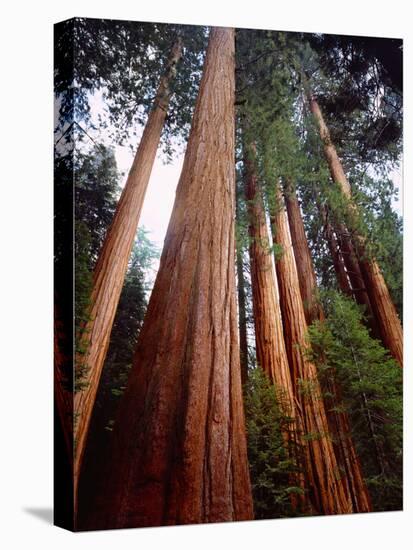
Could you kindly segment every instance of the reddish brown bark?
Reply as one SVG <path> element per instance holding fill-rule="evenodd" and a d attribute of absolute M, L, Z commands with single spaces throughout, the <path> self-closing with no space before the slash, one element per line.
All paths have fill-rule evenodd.
<path fill-rule="evenodd" d="M 333 438 L 333 445 L 338 463 L 344 474 L 344 481 L 355 512 L 366 512 L 371 511 L 371 503 L 360 465 L 351 436 L 350 424 L 347 414 L 341 409 L 342 401 L 340 388 L 332 372 L 326 383 L 328 398 L 324 398 L 329 428 Z M 299 206 L 295 191 L 291 183 L 289 183 L 285 196 L 290 231 L 301 295 L 303 303 L 313 303 L 313 307 L 307 309 L 306 323 L 310 324 L 316 321 L 323 321 L 325 317 L 323 309 L 317 298 L 316 277 Z M 338 262 L 339 277 L 343 279 L 340 283 L 346 293 L 351 291 L 342 261 L 338 256 L 339 252 L 334 242 L 335 236 L 325 215 L 325 231 L 334 253 L 333 261 Z"/>
<path fill-rule="evenodd" d="M 261 194 L 257 182 L 257 177 L 255 167 L 255 146 L 251 144 L 248 148 L 244 143 L 245 187 L 245 193 L 248 204 L 249 223 L 251 279 L 257 362 L 275 386 L 278 401 L 283 413 L 292 420 L 287 431 L 282 434 L 291 458 L 301 467 L 302 455 L 300 448 L 303 444 L 301 439 L 303 431 L 302 421 L 296 405 L 290 371 L 285 346 L 276 277 L 274 270 L 264 207 Z M 308 493 L 305 476 L 301 474 L 291 475 L 290 484 L 300 487 L 304 494 L 298 498 L 293 496 L 291 500 L 293 507 L 307 513 L 314 511 L 308 499 Z"/>
<path fill-rule="evenodd" d="M 253 298 L 253 308 L 257 359 L 258 363 L 274 384 L 284 391 L 287 400 L 289 411 L 293 417 L 295 409 L 293 389 L 284 340 L 280 307 L 274 270 L 272 260 L 270 244 L 263 202 L 257 183 L 257 178 L 254 165 L 254 147 L 251 145 L 249 152 L 244 155 L 246 192 L 246 198 L 248 202 L 249 220 L 251 279 Z"/>
<path fill-rule="evenodd" d="M 124 394 L 115 426 L 111 463 L 106 486 L 96 509 L 95 526 L 100 528 L 148 526 L 252 519 L 253 513 L 247 458 L 241 384 L 236 305 L 234 228 L 235 204 L 234 111 L 234 29 L 217 28 L 212 30 L 183 167 L 157 277 L 139 339 L 128 386 Z"/>
<path fill-rule="evenodd" d="M 299 279 L 300 291 L 303 303 L 306 320 L 309 325 L 315 319 L 320 319 L 323 314 L 317 294 L 317 289 L 316 278 L 309 250 L 300 208 L 294 186 L 291 181 L 287 181 L 285 187 L 285 202 L 288 218 L 295 259 L 299 274 Z"/>
<path fill-rule="evenodd" d="M 153 108 L 149 116 L 125 186 L 118 204 L 114 218 L 106 236 L 94 273 L 93 287 L 91 295 L 90 320 L 86 325 L 81 338 L 81 347 L 86 351 L 76 357 L 77 384 L 82 383 L 76 390 L 74 403 L 75 423 L 74 433 L 75 441 L 74 477 L 76 502 L 78 479 L 92 412 L 99 382 L 110 339 L 110 335 L 126 272 L 129 258 L 135 237 L 140 214 L 166 115 L 170 97 L 170 82 L 176 71 L 176 66 L 181 56 L 182 46 L 179 38 L 172 49 L 166 73 L 161 80 Z"/>
<path fill-rule="evenodd" d="M 290 238 L 286 213 L 282 204 L 281 194 L 278 193 L 277 205 L 272 215 L 273 241 L 282 248 L 282 254 L 276 261 L 276 266 L 286 349 L 291 371 L 294 393 L 302 418 L 307 441 L 307 474 L 310 485 L 312 500 L 316 509 L 325 514 L 351 513 L 354 509 L 347 488 L 345 479 L 340 472 L 330 434 L 320 386 L 315 365 L 308 359 L 306 351 L 308 344 L 306 322 L 295 261 Z"/>
<path fill-rule="evenodd" d="M 336 233 L 338 234 L 338 241 L 340 252 L 346 267 L 347 274 L 351 282 L 352 292 L 353 296 L 357 303 L 363 307 L 366 323 L 374 337 L 380 339 L 381 334 L 367 290 L 358 259 L 355 250 L 345 226 L 341 223 L 340 228 Z"/>
<path fill-rule="evenodd" d="M 366 288 L 383 343 L 402 367 L 403 365 L 403 333 L 400 321 L 386 284 L 377 262 L 373 256 L 368 253 L 366 239 L 353 230 L 353 242 Z M 357 220 L 359 214 L 357 208 L 352 199 L 351 189 L 334 145 L 331 140 L 330 133 L 324 121 L 322 113 L 316 99 L 307 91 L 311 111 L 315 118 L 324 147 L 324 151 L 333 181 L 339 186 L 343 196 L 347 202 L 349 219 Z"/>

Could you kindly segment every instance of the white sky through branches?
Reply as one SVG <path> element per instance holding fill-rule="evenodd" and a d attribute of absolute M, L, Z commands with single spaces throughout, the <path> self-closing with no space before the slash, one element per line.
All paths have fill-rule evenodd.
<path fill-rule="evenodd" d="M 144 202 L 138 227 L 143 227 L 149 232 L 148 237 L 162 251 L 164 240 L 173 206 L 177 184 L 179 179 L 185 153 L 178 147 L 178 152 L 174 154 L 171 164 L 165 164 L 161 151 L 159 150 L 154 164 Z M 139 126 L 136 130 L 137 135 L 124 146 L 115 145 L 114 149 L 118 170 L 124 174 L 120 184 L 122 188 L 125 184 L 143 128 Z M 90 98 L 91 116 L 91 121 L 99 127 L 97 123 L 99 115 L 106 117 L 106 111 L 102 93 L 98 92 Z M 394 170 L 390 175 L 399 192 L 398 200 L 393 202 L 394 209 L 401 215 L 403 201 L 402 166 Z M 109 132 L 88 130 L 92 138 L 98 142 L 113 147 L 113 141 L 108 138 Z"/>

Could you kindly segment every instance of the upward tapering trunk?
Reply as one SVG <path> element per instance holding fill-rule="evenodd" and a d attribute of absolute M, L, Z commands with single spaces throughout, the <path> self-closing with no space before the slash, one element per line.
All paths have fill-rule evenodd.
<path fill-rule="evenodd" d="M 133 527 L 252 519 L 252 503 L 248 468 L 242 397 L 236 312 L 234 227 L 235 209 L 234 109 L 234 29 L 216 28 L 211 31 L 204 69 L 187 149 L 158 273 L 139 338 L 128 385 L 115 423 L 111 463 L 104 490 L 95 508 L 95 527 Z"/>
<path fill-rule="evenodd" d="M 299 411 L 296 406 L 290 370 L 285 346 L 277 285 L 272 259 L 268 230 L 262 197 L 258 186 L 255 165 L 255 148 L 253 144 L 248 145 L 244 143 L 245 187 L 245 193 L 248 203 L 251 279 L 256 348 L 257 362 L 267 375 L 276 388 L 279 405 L 284 414 L 292 419 L 291 425 L 283 436 L 292 459 L 301 467 L 301 453 L 299 449 L 302 444 L 301 440 L 303 429 Z M 295 508 L 301 508 L 303 512 L 313 511 L 308 500 L 308 492 L 306 488 L 305 476 L 298 474 L 291 477 L 291 483 L 303 489 L 303 496 L 299 498 L 292 498 L 292 503 Z"/>
<path fill-rule="evenodd" d="M 338 246 L 345 265 L 347 274 L 350 280 L 352 290 L 352 294 L 357 303 L 364 308 L 365 321 L 370 330 L 373 337 L 380 339 L 381 334 L 365 283 L 355 249 L 346 228 L 343 224 L 339 224 L 339 229 L 336 230 Z"/>
<path fill-rule="evenodd" d="M 349 279 L 345 267 L 343 256 L 339 246 L 335 232 L 329 220 L 324 206 L 319 206 L 319 212 L 324 224 L 323 232 L 329 249 L 337 279 L 338 286 L 342 293 L 349 297 L 353 297 L 353 294 Z"/>
<path fill-rule="evenodd" d="M 402 367 L 403 363 L 403 334 L 401 324 L 387 286 L 376 260 L 367 250 L 367 244 L 365 238 L 353 230 L 353 240 L 364 282 L 381 336 L 383 343 Z M 333 181 L 338 185 L 347 204 L 349 219 L 357 219 L 359 215 L 357 208 L 352 199 L 351 188 L 346 176 L 334 145 L 331 140 L 330 133 L 324 121 L 322 113 L 316 100 L 309 90 L 307 92 L 310 108 L 318 126 L 321 139 L 324 147 L 324 151 Z"/>
<path fill-rule="evenodd" d="M 245 171 L 245 192 L 248 203 L 249 219 L 249 232 L 250 244 L 249 249 L 251 268 L 251 280 L 253 299 L 253 307 L 256 343 L 256 351 L 258 363 L 268 376 L 270 380 L 285 392 L 291 412 L 295 410 L 293 389 L 284 340 L 280 307 L 276 281 L 272 261 L 270 244 L 263 202 L 257 183 L 257 178 L 254 165 L 255 147 L 251 144 L 244 155 Z"/>
<path fill-rule="evenodd" d="M 276 268 L 278 280 L 286 349 L 291 371 L 295 399 L 299 405 L 307 438 L 307 453 L 308 457 L 307 472 L 311 487 L 311 497 L 317 510 L 325 514 L 351 513 L 354 509 L 346 485 L 346 480 L 339 475 L 338 465 L 330 435 L 329 428 L 315 365 L 308 358 L 306 352 L 308 344 L 307 325 L 304 312 L 296 266 L 289 233 L 287 219 L 282 200 L 281 193 L 277 190 L 277 203 L 272 214 L 273 241 L 281 247 L 283 253 L 276 260 Z"/>
<path fill-rule="evenodd" d="M 168 63 L 167 71 L 161 80 L 153 108 L 149 116 L 125 186 L 118 204 L 114 218 L 107 234 L 95 268 L 89 315 L 90 319 L 82 332 L 81 343 L 84 353 L 78 355 L 76 359 L 77 385 L 74 402 L 75 425 L 74 429 L 75 445 L 74 471 L 75 497 L 76 502 L 78 480 L 94 403 L 101 374 L 109 343 L 111 331 L 130 256 L 145 195 L 166 115 L 170 97 L 170 82 L 176 71 L 176 66 L 181 56 L 182 44 L 179 38 L 174 45 Z"/>
<path fill-rule="evenodd" d="M 347 413 L 342 408 L 341 390 L 332 372 L 325 383 L 328 397 L 324 399 L 329 429 L 333 437 L 333 445 L 338 463 L 344 474 L 344 481 L 346 485 L 346 489 L 350 496 L 354 512 L 366 512 L 371 511 L 371 500 L 362 473 L 361 466 L 352 440 L 350 425 Z M 325 316 L 321 303 L 317 299 L 317 293 L 316 278 L 313 263 L 295 190 L 291 182 L 288 182 L 285 192 L 285 200 L 287 211 L 290 231 L 301 295 L 303 303 L 312 304 L 311 308 L 304 308 L 307 312 L 306 319 L 307 325 L 317 321 L 324 322 Z M 341 284 L 346 292 L 347 275 L 339 270 L 340 277 L 346 278 Z M 326 226 L 325 230 L 329 233 L 328 221 L 325 217 Z M 339 258 L 335 258 L 340 267 L 344 269 Z M 332 231 L 329 237 L 330 241 L 334 236 Z M 332 252 L 339 254 L 336 250 Z"/>
<path fill-rule="evenodd" d="M 299 282 L 306 320 L 309 325 L 315 319 L 321 319 L 323 314 L 317 294 L 317 289 L 316 278 L 309 250 L 300 208 L 295 189 L 292 181 L 288 180 L 286 182 L 284 195 L 295 258 L 299 274 Z"/>

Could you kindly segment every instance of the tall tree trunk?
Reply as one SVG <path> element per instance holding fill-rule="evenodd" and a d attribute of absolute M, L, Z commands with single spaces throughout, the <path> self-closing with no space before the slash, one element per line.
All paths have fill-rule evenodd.
<path fill-rule="evenodd" d="M 248 377 L 248 350 L 247 327 L 246 301 L 245 290 L 245 281 L 243 255 L 243 250 L 241 244 L 236 243 L 236 256 L 238 300 L 238 318 L 239 330 L 240 352 L 241 376 L 242 384 L 246 384 Z M 237 191 L 236 202 L 236 218 L 239 222 L 240 217 L 239 194 Z"/>
<path fill-rule="evenodd" d="M 287 432 L 283 434 L 289 453 L 293 453 L 292 458 L 301 463 L 301 457 L 298 451 L 302 443 L 301 438 L 303 430 L 302 422 L 295 400 L 290 370 L 285 346 L 277 284 L 274 270 L 264 207 L 261 194 L 258 187 L 255 166 L 255 145 L 244 145 L 245 185 L 245 193 L 248 204 L 249 223 L 251 279 L 257 362 L 267 375 L 276 388 L 278 401 L 284 414 L 293 420 Z M 307 493 L 302 499 L 292 499 L 293 507 L 300 507 L 305 511 L 309 512 L 311 508 Z M 297 475 L 291 477 L 291 483 L 305 491 L 306 487 L 304 476 Z"/>
<path fill-rule="evenodd" d="M 343 294 L 349 297 L 353 297 L 353 293 L 345 267 L 342 253 L 339 247 L 336 235 L 332 226 L 325 215 L 323 216 L 324 209 L 321 210 L 324 221 L 324 233 L 333 262 L 334 269 L 336 274 L 338 285 Z"/>
<path fill-rule="evenodd" d="M 332 434 L 334 450 L 340 467 L 345 475 L 346 488 L 350 495 L 354 512 L 366 512 L 371 511 L 371 503 L 368 491 L 363 477 L 360 463 L 358 459 L 352 439 L 350 425 L 347 413 L 341 410 L 342 402 L 341 390 L 332 372 L 326 382 L 326 388 L 329 398 L 324 398 L 329 428 Z M 317 294 L 316 277 L 300 210 L 295 190 L 291 182 L 287 182 L 285 198 L 291 237 L 300 289 L 303 304 L 313 304 L 312 308 L 307 308 L 306 323 L 310 324 L 316 321 L 324 321 L 325 317 L 322 306 L 318 300 L 316 302 Z M 348 285 L 347 275 L 344 271 L 345 278 Z"/>
<path fill-rule="evenodd" d="M 253 307 L 256 343 L 257 362 L 275 385 L 284 390 L 288 401 L 289 412 L 293 417 L 294 408 L 294 395 L 284 340 L 280 307 L 274 270 L 272 264 L 271 251 L 263 202 L 257 184 L 257 177 L 255 171 L 253 156 L 254 147 L 252 145 L 249 154 L 244 155 L 245 170 L 246 198 L 248 202 L 249 218 L 249 230 L 250 244 L 249 249 L 251 268 L 251 279 L 253 298 Z"/>
<path fill-rule="evenodd" d="M 170 96 L 170 83 L 176 72 L 176 66 L 182 54 L 182 44 L 179 37 L 172 49 L 166 72 L 161 80 L 153 108 L 150 114 L 111 225 L 107 234 L 95 268 L 89 315 L 90 319 L 82 331 L 81 343 L 84 353 L 76 357 L 77 385 L 74 402 L 75 425 L 74 430 L 75 444 L 74 477 L 76 502 L 78 479 L 93 407 L 102 370 L 109 343 L 111 331 L 129 260 L 146 191 L 167 112 Z"/>
<path fill-rule="evenodd" d="M 301 213 L 293 181 L 287 180 L 284 194 L 291 236 L 297 268 L 299 273 L 299 282 L 306 320 L 309 325 L 315 319 L 319 319 L 323 316 L 322 309 L 317 294 L 317 289 L 316 278 L 308 245 Z"/>
<path fill-rule="evenodd" d="M 347 229 L 343 224 L 339 224 L 339 229 L 336 230 L 340 252 L 343 258 L 347 273 L 351 283 L 352 291 L 353 296 L 357 303 L 364 308 L 366 324 L 370 329 L 373 337 L 380 339 L 381 334 L 367 290 L 358 259 Z"/>
<path fill-rule="evenodd" d="M 311 495 L 316 509 L 325 514 L 351 513 L 354 509 L 347 490 L 346 481 L 340 474 L 331 438 L 316 368 L 306 355 L 306 349 L 308 345 L 307 325 L 304 312 L 296 266 L 289 233 L 287 218 L 282 202 L 281 194 L 277 188 L 277 202 L 271 217 L 273 236 L 273 241 L 282 248 L 282 255 L 275 260 L 278 280 L 286 350 L 290 365 L 295 399 L 299 405 L 307 438 L 308 452 L 310 458 L 309 469 L 311 484 Z"/>
<path fill-rule="evenodd" d="M 190 135 L 158 273 L 139 338 L 128 385 L 122 400 L 115 425 L 110 469 L 105 489 L 96 510 L 96 528 L 129 527 L 226 521 L 252 519 L 253 513 L 248 467 L 241 384 L 236 305 L 234 225 L 235 211 L 234 106 L 234 29 L 214 28 L 211 33 Z"/>
<path fill-rule="evenodd" d="M 361 271 L 371 304 L 380 332 L 383 343 L 398 362 L 403 367 L 403 334 L 401 324 L 386 284 L 377 262 L 367 250 L 366 241 L 363 236 L 353 230 L 353 239 Z M 357 219 L 359 215 L 358 210 L 352 199 L 350 185 L 345 175 L 343 168 L 331 139 L 329 131 L 324 121 L 319 105 L 308 88 L 307 93 L 311 111 L 317 123 L 325 154 L 333 181 L 338 185 L 348 205 L 349 219 Z"/>

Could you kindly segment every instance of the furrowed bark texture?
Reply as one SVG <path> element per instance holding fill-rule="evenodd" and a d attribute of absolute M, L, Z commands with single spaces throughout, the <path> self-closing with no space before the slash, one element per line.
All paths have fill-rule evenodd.
<path fill-rule="evenodd" d="M 241 385 L 235 281 L 234 217 L 235 213 L 234 103 L 234 29 L 216 28 L 211 31 L 205 64 L 183 167 L 157 277 L 139 339 L 128 386 L 123 397 L 115 427 L 110 471 L 95 526 L 101 528 L 149 526 L 253 519 L 253 515 L 247 456 Z"/>
<path fill-rule="evenodd" d="M 330 397 L 324 398 L 329 428 L 333 438 L 333 445 L 338 463 L 344 474 L 344 480 L 346 484 L 346 489 L 351 498 L 354 512 L 366 512 L 371 511 L 371 503 L 368 491 L 363 477 L 361 468 L 351 436 L 351 430 L 348 415 L 339 409 L 342 404 L 341 390 L 332 372 L 326 383 L 326 389 Z M 319 301 L 316 301 L 317 293 L 316 277 L 310 251 L 298 202 L 294 188 L 289 182 L 285 195 L 285 200 L 287 211 L 290 231 L 301 295 L 303 303 L 311 303 L 314 298 L 313 307 L 307 310 L 306 323 L 310 324 L 316 321 L 324 321 L 325 317 L 323 309 Z M 339 259 L 338 260 L 343 270 L 343 276 L 348 284 L 347 276 Z M 334 236 L 331 232 L 330 239 Z"/>
<path fill-rule="evenodd" d="M 306 320 L 308 324 L 322 316 L 322 309 L 317 294 L 317 289 L 316 278 L 309 250 L 300 208 L 297 197 L 294 185 L 291 181 L 286 181 L 284 194 L 291 236 L 297 268 L 299 275 L 299 282 Z"/>
<path fill-rule="evenodd" d="M 308 456 L 307 473 L 310 485 L 310 495 L 316 510 L 324 514 L 336 514 L 353 512 L 353 506 L 346 488 L 346 484 L 339 469 L 329 431 L 328 423 L 315 366 L 305 355 L 305 350 L 308 345 L 307 334 L 307 326 L 301 296 L 295 261 L 290 238 L 286 213 L 282 204 L 281 194 L 278 193 L 278 203 L 272 216 L 273 241 L 282 247 L 282 255 L 276 262 L 276 266 L 286 349 L 291 371 L 294 395 L 301 413 L 307 441 L 307 450 Z"/>
<path fill-rule="evenodd" d="M 77 370 L 82 369 L 82 388 L 76 391 L 74 403 L 75 423 L 74 433 L 75 439 L 74 479 L 76 500 L 78 480 L 93 408 L 100 378 L 109 343 L 111 331 L 127 268 L 129 258 L 133 244 L 146 191 L 167 112 L 170 96 L 169 84 L 176 71 L 176 66 L 181 56 L 182 46 L 179 38 L 174 45 L 168 63 L 167 71 L 161 80 L 152 110 L 149 116 L 125 186 L 99 256 L 95 270 L 91 297 L 90 320 L 86 325 L 81 340 L 81 346 L 86 352 L 77 356 Z"/>
<path fill-rule="evenodd" d="M 365 238 L 353 231 L 353 240 L 365 285 L 381 336 L 383 343 L 400 365 L 403 366 L 403 333 L 400 321 L 386 284 L 377 262 L 367 251 Z M 357 218 L 359 214 L 356 206 L 352 200 L 351 188 L 331 139 L 329 131 L 324 121 L 322 113 L 316 100 L 308 91 L 308 98 L 311 111 L 315 118 L 324 147 L 324 151 L 333 181 L 339 186 L 343 195 L 348 202 L 348 209 L 350 217 Z"/>
<path fill-rule="evenodd" d="M 288 432 L 283 434 L 284 439 L 291 452 L 297 451 L 297 445 L 302 444 L 301 437 L 303 431 L 301 418 L 297 410 L 284 339 L 279 299 L 275 274 L 273 266 L 267 225 L 262 197 L 257 182 L 257 177 L 255 169 L 255 145 L 245 146 L 244 160 L 245 168 L 245 193 L 248 204 L 249 221 L 251 280 L 257 361 L 277 389 L 277 397 L 284 414 L 291 417 L 292 421 Z M 310 504 L 306 496 L 298 500 L 292 499 L 294 507 L 300 506 L 304 511 L 309 511 Z M 305 491 L 305 478 L 298 474 L 296 477 L 292 476 L 291 483 L 300 487 Z M 299 463 L 300 458 L 296 457 Z"/>

